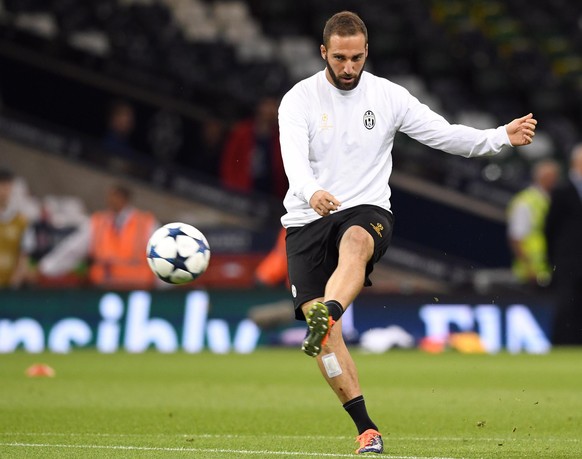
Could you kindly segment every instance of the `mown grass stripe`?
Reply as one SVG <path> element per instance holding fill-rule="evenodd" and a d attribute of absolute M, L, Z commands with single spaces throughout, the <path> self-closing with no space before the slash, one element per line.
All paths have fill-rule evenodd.
<path fill-rule="evenodd" d="M 0 446 L 28 448 L 56 448 L 79 449 L 95 449 L 118 450 L 145 451 L 175 452 L 186 453 L 196 453 L 254 455 L 285 456 L 316 457 L 353 458 L 354 454 L 342 454 L 314 452 L 288 451 L 248 450 L 243 450 L 212 448 L 194 448 L 172 447 L 153 447 L 114 445 L 81 445 L 59 444 L 25 443 L 13 442 L 15 443 L 0 443 Z M 414 456 L 397 456 L 385 454 L 381 457 L 389 459 L 464 459 L 462 458 L 438 457 Z"/>

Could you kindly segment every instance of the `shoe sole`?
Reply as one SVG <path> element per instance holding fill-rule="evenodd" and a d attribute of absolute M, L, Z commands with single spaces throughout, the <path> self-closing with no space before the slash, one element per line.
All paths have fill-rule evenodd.
<path fill-rule="evenodd" d="M 329 315 L 327 307 L 322 303 L 315 303 L 308 312 L 306 318 L 309 330 L 308 334 L 303 343 L 302 348 L 303 352 L 309 356 L 315 357 L 321 353 L 322 347 L 322 343 L 327 335 L 329 328 Z"/>
<path fill-rule="evenodd" d="M 383 454 L 383 446 L 381 449 L 377 450 L 372 450 L 362 451 L 356 452 L 356 454 L 361 455 L 382 454 Z"/>
<path fill-rule="evenodd" d="M 358 450 L 357 449 L 356 454 L 364 455 L 373 454 L 383 454 L 384 449 L 382 440 L 380 437 L 380 441 L 379 445 L 375 445 L 374 447 L 370 449 L 365 449 L 370 447 L 363 447 L 362 450 Z"/>

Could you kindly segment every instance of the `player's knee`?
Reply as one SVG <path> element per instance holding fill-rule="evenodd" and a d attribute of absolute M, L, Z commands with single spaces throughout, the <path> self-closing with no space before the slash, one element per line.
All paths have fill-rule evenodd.
<path fill-rule="evenodd" d="M 374 244 L 372 236 L 364 229 L 359 226 L 353 226 L 347 230 L 342 239 L 342 244 L 346 250 L 362 254 L 365 258 L 369 258 L 373 252 Z"/>

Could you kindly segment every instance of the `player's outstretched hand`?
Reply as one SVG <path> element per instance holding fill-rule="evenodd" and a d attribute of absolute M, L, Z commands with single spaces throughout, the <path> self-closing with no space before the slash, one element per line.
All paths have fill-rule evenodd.
<path fill-rule="evenodd" d="M 515 119 L 506 125 L 506 130 L 512 146 L 523 146 L 532 143 L 537 123 L 537 120 L 533 118 L 533 114 L 531 113 L 523 117 Z"/>
<path fill-rule="evenodd" d="M 341 203 L 332 195 L 328 192 L 324 190 L 317 190 L 312 196 L 309 202 L 310 206 L 321 216 L 326 216 L 330 215 L 330 212 L 337 210 Z"/>

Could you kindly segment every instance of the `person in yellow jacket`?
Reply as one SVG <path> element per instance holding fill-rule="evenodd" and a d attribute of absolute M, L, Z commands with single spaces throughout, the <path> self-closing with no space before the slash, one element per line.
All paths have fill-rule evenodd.
<path fill-rule="evenodd" d="M 557 162 L 550 160 L 542 160 L 535 164 L 532 170 L 532 184 L 516 194 L 510 202 L 508 207 L 507 224 L 509 245 L 513 256 L 512 270 L 519 283 L 537 286 L 548 286 L 551 276 L 551 272 L 548 264 L 546 252 L 546 241 L 544 233 L 545 220 L 549 207 L 549 194 L 558 181 L 560 170 Z"/>
<path fill-rule="evenodd" d="M 93 213 L 88 221 L 41 259 L 38 265 L 38 272 L 41 276 L 54 277 L 65 274 L 76 267 L 84 257 L 89 260 L 88 279 L 91 286 L 100 288 L 121 290 L 138 289 L 148 289 L 154 287 L 156 280 L 147 263 L 145 255 L 147 243 L 152 233 L 159 227 L 159 223 L 152 213 L 137 209 L 131 205 L 131 191 L 123 185 L 114 185 L 107 192 L 107 209 Z"/>
<path fill-rule="evenodd" d="M 28 224 L 27 219 L 22 212 L 18 211 L 18 206 L 13 198 L 13 194 L 15 179 L 14 173 L 6 169 L 0 169 L 0 288 L 14 287 L 18 287 L 20 283 L 21 273 L 26 263 L 26 257 L 22 249 L 22 244 L 25 232 Z"/>

